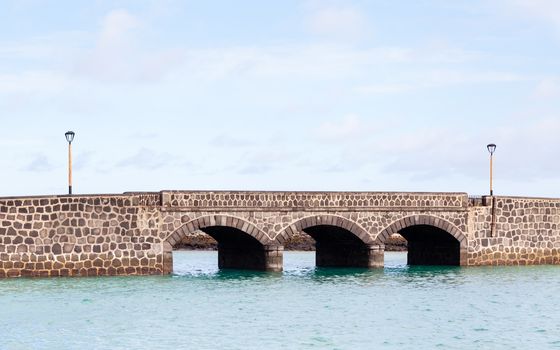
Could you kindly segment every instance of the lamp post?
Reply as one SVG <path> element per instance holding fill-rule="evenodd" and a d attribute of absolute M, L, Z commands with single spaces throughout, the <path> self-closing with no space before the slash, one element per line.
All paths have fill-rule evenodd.
<path fill-rule="evenodd" d="M 69 191 L 69 195 L 73 194 L 72 193 L 72 157 L 71 144 L 74 138 L 75 134 L 73 131 L 69 131 L 65 133 L 65 136 L 69 146 L 68 147 L 68 177 Z"/>
<path fill-rule="evenodd" d="M 493 155 L 495 151 L 496 147 L 496 145 L 494 144 L 489 144 L 488 143 L 487 148 L 490 154 L 490 196 L 493 196 Z"/>

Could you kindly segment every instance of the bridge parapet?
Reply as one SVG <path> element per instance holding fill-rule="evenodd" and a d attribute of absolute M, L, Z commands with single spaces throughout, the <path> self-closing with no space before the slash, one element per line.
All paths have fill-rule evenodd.
<path fill-rule="evenodd" d="M 233 211 L 338 211 L 369 211 L 426 210 L 434 211 L 443 210 L 467 210 L 469 202 L 467 193 L 435 193 L 379 192 L 267 192 L 245 191 L 161 191 L 163 210 L 176 211 L 186 210 L 193 211 L 220 211 L 224 210 Z"/>

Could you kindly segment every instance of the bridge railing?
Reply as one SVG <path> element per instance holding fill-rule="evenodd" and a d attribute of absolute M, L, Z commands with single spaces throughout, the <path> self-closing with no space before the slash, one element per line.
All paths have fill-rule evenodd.
<path fill-rule="evenodd" d="M 162 205 L 164 209 L 176 210 L 182 208 L 193 210 L 219 209 L 238 210 L 349 210 L 355 211 L 366 210 L 399 210 L 403 209 L 430 210 L 465 210 L 468 206 L 467 193 L 449 193 L 441 192 L 437 193 L 407 192 L 320 192 L 232 191 L 162 191 Z"/>

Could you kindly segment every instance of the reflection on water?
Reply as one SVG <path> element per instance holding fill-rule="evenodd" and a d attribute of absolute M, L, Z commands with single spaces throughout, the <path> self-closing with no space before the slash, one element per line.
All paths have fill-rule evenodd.
<path fill-rule="evenodd" d="M 460 274 L 463 268 L 456 266 L 407 266 L 406 261 L 406 253 L 398 252 L 386 252 L 385 257 L 385 269 L 315 267 L 314 252 L 284 252 L 284 269 L 282 273 L 229 269 L 217 269 L 217 251 L 174 251 L 175 260 L 173 276 L 178 277 L 215 278 L 231 279 L 235 278 L 278 277 L 280 273 L 285 277 L 312 277 L 317 279 L 339 277 L 352 277 L 361 276 L 365 278 L 371 276 L 378 276 L 382 274 L 398 277 L 404 276 L 409 277 L 428 278 L 441 275 Z"/>
<path fill-rule="evenodd" d="M 314 252 L 284 252 L 284 269 L 283 273 L 228 269 L 217 269 L 217 252 L 191 251 L 176 251 L 173 278 L 221 281 L 219 280 L 243 280 L 274 279 L 283 278 L 287 280 L 299 279 L 301 281 L 319 283 L 350 284 L 361 284 L 378 283 L 388 285 L 395 283 L 416 283 L 417 288 L 430 288 L 435 284 L 445 287 L 462 282 L 461 275 L 464 268 L 453 266 L 406 266 L 406 253 L 392 252 L 385 253 L 385 269 L 315 267 Z"/>

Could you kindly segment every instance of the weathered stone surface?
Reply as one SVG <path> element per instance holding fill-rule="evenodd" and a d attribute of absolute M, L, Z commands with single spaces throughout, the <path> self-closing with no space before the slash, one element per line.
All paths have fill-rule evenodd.
<path fill-rule="evenodd" d="M 254 268 L 276 271 L 281 270 L 283 246 L 295 238 L 310 235 L 317 243 L 317 258 L 320 265 L 379 267 L 383 265 L 383 251 L 392 234 L 401 233 L 410 237 L 409 246 L 414 252 L 408 257 L 414 261 L 449 261 L 463 265 L 501 265 L 560 264 L 560 199 L 546 199 L 503 197 L 487 197 L 471 201 L 465 193 L 292 192 L 164 191 L 157 193 L 127 193 L 120 195 L 27 197 L 23 198 L 0 198 L 0 277 L 37 276 L 86 276 L 142 274 L 166 274 L 172 271 L 172 248 L 189 241 L 188 236 L 206 232 L 215 239 L 219 253 L 220 266 Z M 426 242 L 426 226 L 448 237 L 448 241 Z M 454 256 L 447 254 L 452 248 Z"/>

